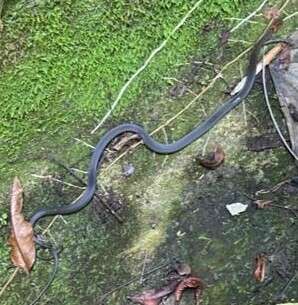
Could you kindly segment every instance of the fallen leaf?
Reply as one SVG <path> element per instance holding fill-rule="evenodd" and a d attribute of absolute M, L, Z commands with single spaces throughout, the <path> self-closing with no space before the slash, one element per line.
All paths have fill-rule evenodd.
<path fill-rule="evenodd" d="M 254 278 L 259 282 L 263 282 L 265 278 L 266 270 L 266 265 L 267 259 L 265 255 L 264 254 L 260 254 L 256 256 L 255 260 L 256 264 L 255 265 Z"/>
<path fill-rule="evenodd" d="M 177 285 L 177 286 L 175 290 L 175 299 L 177 304 L 180 302 L 184 291 L 187 289 L 194 289 L 194 292 L 196 300 L 196 304 L 198 304 L 200 296 L 202 295 L 202 293 L 204 286 L 203 281 L 199 278 L 195 276 L 190 275 L 186 277 Z"/>
<path fill-rule="evenodd" d="M 175 281 L 174 281 L 170 283 L 170 284 L 158 289 L 154 289 L 148 290 L 136 295 L 128 297 L 129 300 L 135 303 L 145 305 L 159 305 L 164 297 L 172 293 L 173 293 L 179 282 Z"/>
<path fill-rule="evenodd" d="M 243 212 L 246 211 L 246 210 L 248 206 L 247 204 L 243 204 L 238 202 L 236 203 L 234 203 L 226 205 L 226 207 L 231 215 L 233 216 L 238 215 Z"/>
<path fill-rule="evenodd" d="M 224 161 L 225 157 L 225 154 L 223 149 L 220 145 L 216 145 L 214 150 L 207 158 L 203 159 L 198 159 L 200 165 L 201 165 L 206 168 L 211 169 L 215 169 L 221 165 Z"/>
<path fill-rule="evenodd" d="M 15 176 L 13 183 L 11 195 L 11 203 L 10 208 L 12 229 L 11 227 L 11 234 L 9 239 L 9 243 L 11 247 L 11 259 L 14 265 L 23 269 L 27 273 L 29 273 L 34 263 L 36 255 L 35 251 L 35 247 L 33 237 L 33 228 L 31 224 L 25 220 L 22 214 L 23 200 L 23 190 L 19 179 Z"/>
<path fill-rule="evenodd" d="M 269 207 L 272 202 L 271 200 L 256 200 L 254 203 L 256 204 L 257 208 L 262 209 L 268 207 Z"/>

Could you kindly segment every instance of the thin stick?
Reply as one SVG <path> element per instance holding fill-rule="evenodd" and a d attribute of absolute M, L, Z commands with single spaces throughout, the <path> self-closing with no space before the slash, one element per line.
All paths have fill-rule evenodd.
<path fill-rule="evenodd" d="M 205 156 L 208 143 L 209 143 L 210 138 L 210 134 L 209 134 L 203 146 L 202 151 L 202 156 Z"/>
<path fill-rule="evenodd" d="M 78 173 L 88 174 L 88 172 L 77 168 L 71 167 L 70 170 L 73 171 L 80 172 Z"/>
<path fill-rule="evenodd" d="M 160 44 L 160 46 L 153 50 L 142 66 L 134 73 L 124 85 L 121 89 L 118 95 L 112 105 L 111 108 L 106 114 L 100 122 L 91 132 L 91 134 L 95 133 L 99 127 L 103 126 L 102 125 L 108 118 L 116 107 L 123 95 L 126 91 L 129 86 L 134 80 L 149 64 L 155 56 L 158 53 L 164 48 L 170 39 L 185 22 L 190 16 L 193 12 L 194 10 L 198 8 L 202 1 L 203 0 L 198 0 L 195 4 L 184 16 L 176 26 L 170 33 L 166 39 Z"/>
<path fill-rule="evenodd" d="M 241 21 L 242 23 L 243 19 L 242 18 L 232 17 L 225 17 L 222 19 L 227 20 L 232 20 Z M 246 20 L 247 23 L 256 24 L 261 24 L 261 22 L 259 22 L 251 20 Z"/>
<path fill-rule="evenodd" d="M 81 143 L 90 148 L 95 149 L 95 147 L 88 143 L 80 139 L 76 138 L 73 139 L 75 140 L 80 143 Z"/>
<path fill-rule="evenodd" d="M 268 1 L 269 0 L 264 0 L 259 7 L 245 18 L 241 20 L 242 21 L 238 23 L 235 27 L 230 30 L 230 33 L 233 33 L 235 31 L 241 26 L 245 23 L 247 22 L 259 12 L 264 6 Z"/>
<path fill-rule="evenodd" d="M 285 21 L 286 21 L 297 15 L 298 15 L 298 11 L 294 12 L 293 14 L 289 15 L 282 20 Z"/>
<path fill-rule="evenodd" d="M 20 268 L 16 268 L 9 278 L 5 284 L 2 288 L 0 292 L 0 298 L 4 292 L 13 280 L 17 273 L 18 273 L 19 269 Z"/>
<path fill-rule="evenodd" d="M 71 187 L 85 190 L 85 187 L 81 187 L 64 181 L 58 179 L 53 177 L 54 176 L 48 175 L 44 176 L 35 174 L 31 174 L 31 176 L 38 178 L 48 180 L 46 179 L 53 181 L 66 185 Z"/>
<path fill-rule="evenodd" d="M 144 276 L 146 265 L 148 253 L 148 252 L 146 249 L 143 263 L 142 270 L 140 280 L 140 284 L 142 284 L 144 280 Z"/>

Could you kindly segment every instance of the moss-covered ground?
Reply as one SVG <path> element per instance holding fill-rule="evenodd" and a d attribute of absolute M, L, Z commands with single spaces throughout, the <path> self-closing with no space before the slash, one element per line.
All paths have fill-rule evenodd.
<path fill-rule="evenodd" d="M 178 23 L 195 1 L 93 1 L 5 1 L 1 22 L 3 28 L 0 34 L 0 103 L 1 107 L 0 124 L 1 255 L 0 284 L 4 285 L 14 271 L 9 262 L 6 239 L 8 232 L 7 216 L 9 204 L 9 189 L 14 174 L 21 178 L 25 191 L 25 215 L 29 215 L 38 207 L 71 202 L 83 190 L 48 179 L 41 179 L 31 175 L 50 176 L 74 185 L 79 184 L 64 169 L 51 161 L 53 157 L 67 165 L 83 171 L 87 169 L 91 149 L 73 138 L 95 144 L 106 129 L 125 121 L 137 122 L 152 131 L 169 120 L 191 102 L 197 93 L 204 89 L 220 69 L 250 45 L 262 31 L 266 22 L 260 15 L 234 32 L 227 46 L 222 51 L 219 42 L 220 34 L 234 26 L 258 6 L 262 1 L 204 1 L 127 91 L 113 114 L 95 135 L 89 132 L 104 115 L 125 82 Z M 255 210 L 247 196 L 263 188 L 268 188 L 289 177 L 296 175 L 297 167 L 283 148 L 256 153 L 248 152 L 244 144 L 248 136 L 260 134 L 272 127 L 264 102 L 261 87 L 256 85 L 244 107 L 240 106 L 207 135 L 176 155 L 166 156 L 154 155 L 141 146 L 114 163 L 117 154 L 112 154 L 100 174 L 99 181 L 108 192 L 112 189 L 123 206 L 118 212 L 124 221 L 121 225 L 108 213 L 99 214 L 94 202 L 78 214 L 57 219 L 46 235 L 63 246 L 57 278 L 39 304 L 99 304 L 103 295 L 134 277 L 140 278 L 131 284 L 108 295 L 102 303 L 110 305 L 127 304 L 126 296 L 134 292 L 162 285 L 169 267 L 161 269 L 142 280 L 142 274 L 157 266 L 178 259 L 189 263 L 195 272 L 207 283 L 202 304 L 217 305 L 240 304 L 275 304 L 277 296 L 296 267 L 297 255 L 297 236 L 294 216 L 286 211 L 273 209 Z M 182 114 L 154 135 L 161 141 L 174 141 L 190 130 L 226 97 L 225 93 L 244 73 L 247 59 L 244 55 L 239 61 L 229 67 L 211 90 L 196 101 Z M 1 304 L 29 304 L 46 283 L 52 264 L 38 260 L 30 277 L 19 272 L 1 296 Z M 197 163 L 196 156 L 211 148 L 213 143 L 220 143 L 226 151 L 225 165 L 214 171 L 203 170 Z M 266 286 L 256 285 L 252 275 L 255 254 L 266 252 L 272 259 L 267 276 L 273 281 Z M 266 196 L 281 205 L 295 206 L 297 192 L 295 188 L 284 187 L 278 192 Z M 237 217 L 230 217 L 224 206 L 233 202 L 249 203 L 249 210 Z M 282 30 L 286 35 L 298 27 L 297 18 L 293 17 L 285 22 Z M 285 299 L 289 301 L 298 299 L 297 280 L 288 288 Z M 132 176 L 124 178 L 122 169 L 124 164 L 133 164 L 135 170 Z M 290 15 L 297 10 L 297 0 L 291 0 L 283 13 Z M 45 218 L 39 229 L 43 230 L 51 221 Z M 281 5 L 282 1 L 275 0 L 270 4 Z M 192 302 L 191 298 L 186 298 L 184 305 Z M 83 179 L 85 174 L 77 172 Z"/>

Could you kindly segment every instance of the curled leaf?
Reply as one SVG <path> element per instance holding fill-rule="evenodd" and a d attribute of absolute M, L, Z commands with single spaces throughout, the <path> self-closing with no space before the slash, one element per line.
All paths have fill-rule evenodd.
<path fill-rule="evenodd" d="M 164 297 L 172 293 L 175 289 L 178 284 L 177 280 L 170 283 L 170 284 L 158 289 L 154 289 L 148 290 L 136 295 L 128 297 L 129 300 L 135 303 L 145 305 L 159 305 Z"/>
<path fill-rule="evenodd" d="M 184 291 L 189 288 L 194 289 L 194 294 L 196 299 L 196 303 L 198 304 L 200 296 L 202 295 L 202 293 L 204 286 L 203 281 L 199 278 L 195 276 L 190 276 L 192 275 L 185 277 L 177 286 L 175 290 L 175 299 L 177 304 L 179 303 L 182 297 Z"/>
<path fill-rule="evenodd" d="M 266 270 L 266 265 L 267 259 L 265 255 L 266 254 L 260 254 L 256 256 L 255 261 L 255 265 L 254 278 L 259 282 L 263 282 L 265 278 Z"/>
<path fill-rule="evenodd" d="M 27 274 L 31 270 L 34 263 L 36 254 L 35 251 L 35 247 L 33 239 L 33 229 L 31 224 L 25 220 L 22 214 L 23 200 L 23 190 L 19 179 L 15 176 L 13 183 L 11 194 L 11 203 L 10 207 L 11 219 L 11 224 L 12 226 L 9 241 L 11 248 L 11 259 L 14 265 L 23 269 Z"/>
<path fill-rule="evenodd" d="M 225 154 L 223 149 L 220 145 L 216 145 L 214 150 L 207 158 L 203 159 L 198 159 L 200 165 L 201 165 L 206 168 L 211 169 L 215 169 L 221 165 L 224 161 L 225 157 Z"/>

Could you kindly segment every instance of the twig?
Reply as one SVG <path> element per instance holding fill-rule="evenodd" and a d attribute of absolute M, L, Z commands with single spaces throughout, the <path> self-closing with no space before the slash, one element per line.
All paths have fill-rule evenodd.
<path fill-rule="evenodd" d="M 162 131 L 164 135 L 166 145 L 167 143 L 168 145 L 168 138 L 167 133 L 165 128 L 162 128 Z"/>
<path fill-rule="evenodd" d="M 128 286 L 138 280 L 139 280 L 139 276 L 136 276 L 127 282 L 116 287 L 103 295 L 98 302 L 98 304 L 103 304 L 103 302 L 108 296 L 121 289 L 127 286 Z M 153 273 L 170 265 L 171 265 L 171 262 L 168 262 L 164 264 L 156 267 L 149 271 L 145 273 L 144 273 L 143 277 L 145 277 Z"/>
<path fill-rule="evenodd" d="M 297 15 L 298 15 L 298 11 L 294 12 L 293 14 L 289 15 L 283 19 L 283 22 L 288 20 Z"/>
<path fill-rule="evenodd" d="M 241 25 L 247 22 L 259 12 L 264 6 L 268 1 L 269 0 L 264 0 L 259 7 L 240 22 L 233 28 L 230 31 L 230 33 L 232 33 L 238 29 Z"/>
<path fill-rule="evenodd" d="M 210 139 L 210 134 L 209 134 L 203 146 L 202 151 L 202 156 L 205 156 L 206 152 L 206 149 Z"/>
<path fill-rule="evenodd" d="M 76 138 L 73 139 L 75 140 L 80 143 L 81 143 L 90 148 L 95 149 L 95 147 L 90 144 L 89 144 L 86 142 L 80 139 Z"/>
<path fill-rule="evenodd" d="M 234 39 L 230 39 L 227 41 L 237 43 L 247 44 L 251 44 L 251 42 L 243 40 Z"/>
<path fill-rule="evenodd" d="M 95 133 L 98 128 L 106 121 L 116 107 L 125 92 L 129 86 L 133 81 L 149 64 L 157 53 L 159 53 L 166 45 L 171 38 L 190 16 L 197 7 L 201 4 L 202 0 L 198 0 L 192 7 L 184 16 L 176 26 L 170 33 L 166 39 L 155 49 L 154 49 L 144 63 L 129 79 L 124 85 L 121 89 L 118 95 L 112 105 L 111 108 L 106 114 L 100 122 L 91 132 L 91 134 Z"/>
<path fill-rule="evenodd" d="M 85 187 L 81 187 L 64 181 L 58 179 L 53 177 L 54 176 L 48 175 L 44 176 L 35 174 L 31 174 L 31 176 L 42 179 L 48 180 L 55 181 L 57 182 L 71 187 L 85 190 Z"/>
<path fill-rule="evenodd" d="M 144 276 L 146 265 L 148 253 L 148 252 L 146 249 L 143 263 L 142 270 L 140 280 L 140 284 L 142 284 L 144 280 Z"/>
<path fill-rule="evenodd" d="M 81 170 L 73 167 L 70 168 L 71 171 L 75 171 L 81 173 L 86 174 L 89 172 Z"/>
<path fill-rule="evenodd" d="M 232 17 L 225 17 L 222 19 L 227 20 L 232 20 L 241 21 L 242 23 L 243 19 L 242 18 Z M 250 20 L 246 20 L 247 23 L 256 24 L 261 24 L 261 23 L 256 21 Z"/>
<path fill-rule="evenodd" d="M 20 268 L 16 268 L 7 281 L 1 289 L 0 294 L 0 298 L 4 292 L 13 280 L 17 273 L 18 273 L 19 269 Z"/>

